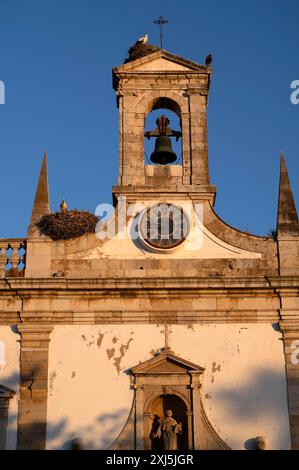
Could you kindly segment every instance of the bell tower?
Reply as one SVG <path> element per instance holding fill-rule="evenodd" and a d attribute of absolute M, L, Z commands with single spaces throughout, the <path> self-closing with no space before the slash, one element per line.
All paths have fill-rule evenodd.
<path fill-rule="evenodd" d="M 216 187 L 210 185 L 208 164 L 207 115 L 208 96 L 211 78 L 211 69 L 209 60 L 204 66 L 152 46 L 148 45 L 137 58 L 130 58 L 122 65 L 113 69 L 113 86 L 116 92 L 119 115 L 119 159 L 118 186 L 113 189 L 114 196 L 133 193 L 186 193 L 214 202 Z M 157 120 L 157 128 L 149 132 L 144 131 L 146 118 L 151 111 L 160 109 L 170 110 L 178 116 L 180 128 L 173 130 L 168 126 L 169 122 L 163 115 Z M 152 150 L 152 164 L 146 164 L 144 157 L 144 146 L 145 138 L 156 137 L 156 146 Z M 181 140 L 182 156 L 179 164 L 173 154 L 170 141 L 172 137 Z"/>

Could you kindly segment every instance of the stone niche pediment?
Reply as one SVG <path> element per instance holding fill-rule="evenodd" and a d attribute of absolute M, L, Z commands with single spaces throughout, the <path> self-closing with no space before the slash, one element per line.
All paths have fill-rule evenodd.
<path fill-rule="evenodd" d="M 163 352 L 148 360 L 132 368 L 131 369 L 131 373 L 135 375 L 154 374 L 174 373 L 178 374 L 195 373 L 203 373 L 205 369 L 197 365 L 183 359 L 175 355 L 170 351 L 163 351 Z"/>

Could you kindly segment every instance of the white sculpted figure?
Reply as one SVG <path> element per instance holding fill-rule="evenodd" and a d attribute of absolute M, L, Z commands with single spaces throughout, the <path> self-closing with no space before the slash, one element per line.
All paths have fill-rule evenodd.
<path fill-rule="evenodd" d="M 164 450 L 178 450 L 177 441 L 177 434 L 182 432 L 182 424 L 177 422 L 172 416 L 173 415 L 172 410 L 166 410 L 164 418 L 161 421 L 159 427 L 157 431 L 153 437 L 156 438 L 162 438 L 162 445 Z"/>

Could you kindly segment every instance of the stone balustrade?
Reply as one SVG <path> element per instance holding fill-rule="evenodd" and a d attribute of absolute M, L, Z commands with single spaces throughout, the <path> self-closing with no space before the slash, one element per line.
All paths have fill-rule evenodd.
<path fill-rule="evenodd" d="M 25 268 L 26 252 L 26 240 L 22 238 L 16 238 L 12 239 L 0 239 L 0 278 L 7 277 L 20 277 L 24 275 Z"/>

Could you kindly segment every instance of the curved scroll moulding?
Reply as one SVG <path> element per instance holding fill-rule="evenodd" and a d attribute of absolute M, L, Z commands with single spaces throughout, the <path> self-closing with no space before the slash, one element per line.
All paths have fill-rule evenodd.
<path fill-rule="evenodd" d="M 201 409 L 202 431 L 202 448 L 205 450 L 231 450 L 230 448 L 226 443 L 219 435 L 214 428 L 210 422 L 205 412 L 204 407 L 201 400 Z"/>
<path fill-rule="evenodd" d="M 222 240 L 235 246 L 250 251 L 258 251 L 262 252 L 269 249 L 269 246 L 276 247 L 276 243 L 272 237 L 255 235 L 245 232 L 231 226 L 221 219 L 214 209 L 208 201 L 204 203 L 203 220 L 204 225 L 209 231 Z"/>
<path fill-rule="evenodd" d="M 127 420 L 125 425 L 121 431 L 118 436 L 110 446 L 107 450 L 133 450 L 136 448 L 135 441 L 135 409 L 136 399 L 134 398 L 130 412 Z"/>

